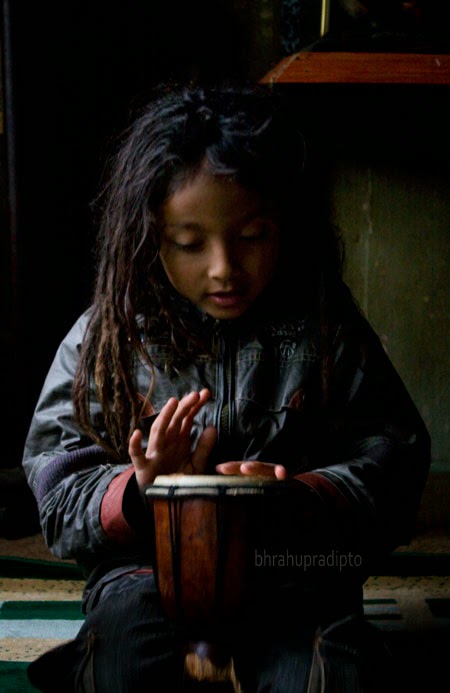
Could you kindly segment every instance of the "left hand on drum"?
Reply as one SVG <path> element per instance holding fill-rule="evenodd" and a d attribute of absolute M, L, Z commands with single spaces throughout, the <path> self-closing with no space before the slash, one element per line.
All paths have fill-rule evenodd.
<path fill-rule="evenodd" d="M 135 430 L 130 439 L 129 446 L 129 453 L 131 461 L 135 469 L 136 480 L 141 490 L 153 482 L 156 477 L 162 474 L 169 474 L 177 472 L 185 474 L 202 473 L 216 441 L 218 431 L 213 427 L 209 427 L 204 430 L 197 443 L 195 450 L 191 452 L 191 432 L 194 417 L 210 397 L 210 391 L 206 389 L 199 392 L 191 392 L 180 400 L 171 397 L 162 409 L 152 425 L 146 450 L 142 449 L 142 434 L 140 430 Z"/>

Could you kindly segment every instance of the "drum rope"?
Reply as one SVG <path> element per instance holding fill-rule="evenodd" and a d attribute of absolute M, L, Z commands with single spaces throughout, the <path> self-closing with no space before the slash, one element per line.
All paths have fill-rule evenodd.
<path fill-rule="evenodd" d="M 225 554 L 226 546 L 226 524 L 224 520 L 225 514 L 225 502 L 226 494 L 224 488 L 218 488 L 219 500 L 216 504 L 216 523 L 217 545 L 216 580 L 215 581 L 215 600 L 214 609 L 216 618 L 220 617 L 220 605 L 223 600 L 224 590 L 225 574 L 226 558 Z"/>
<path fill-rule="evenodd" d="M 174 490 L 172 487 L 169 491 L 169 525 L 171 548 L 174 588 L 175 604 L 177 617 L 181 616 L 182 609 L 181 586 L 181 559 L 178 547 L 180 546 L 180 519 L 179 505 L 174 497 Z"/>

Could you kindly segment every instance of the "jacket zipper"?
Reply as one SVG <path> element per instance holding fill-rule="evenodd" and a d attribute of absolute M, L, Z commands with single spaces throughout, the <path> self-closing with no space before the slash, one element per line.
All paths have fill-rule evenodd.
<path fill-rule="evenodd" d="M 221 387 L 220 398 L 220 403 L 218 415 L 218 422 L 219 440 L 226 443 L 230 438 L 233 429 L 235 382 L 235 350 L 227 339 L 222 336 L 219 336 L 221 349 L 220 374 L 219 382 Z"/>

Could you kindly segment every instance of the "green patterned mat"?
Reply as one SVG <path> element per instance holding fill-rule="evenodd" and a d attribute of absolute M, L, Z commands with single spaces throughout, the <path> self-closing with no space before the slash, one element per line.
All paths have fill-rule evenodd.
<path fill-rule="evenodd" d="M 27 662 L 10 662 L 0 661 L 0 690 L 4 693 L 27 693 L 30 691 L 36 691 L 37 689 L 29 682 L 26 671 L 28 664 Z"/>
<path fill-rule="evenodd" d="M 70 563 L 2 556 L 0 562 L 0 693 L 26 693 L 37 690 L 28 682 L 26 671 L 29 662 L 52 647 L 75 636 L 82 624 L 81 599 L 84 579 L 78 567 Z M 384 631 L 394 654 L 408 669 L 410 681 L 420 680 L 423 690 L 439 690 L 427 687 L 427 677 L 444 665 L 450 649 L 450 584 L 447 571 L 449 554 L 432 557 L 424 563 L 424 556 L 402 556 L 396 559 L 397 574 L 372 577 L 365 585 L 364 606 L 367 619 Z M 425 565 L 430 569 L 427 575 L 423 575 Z"/>

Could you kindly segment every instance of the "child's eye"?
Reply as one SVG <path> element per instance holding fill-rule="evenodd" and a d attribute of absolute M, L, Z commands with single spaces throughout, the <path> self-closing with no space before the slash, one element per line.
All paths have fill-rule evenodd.
<path fill-rule="evenodd" d="M 243 240 L 252 242 L 253 241 L 265 240 L 269 236 L 272 231 L 274 227 L 271 223 L 262 223 L 261 224 L 253 225 L 246 228 L 242 231 L 241 236 Z"/>
<path fill-rule="evenodd" d="M 243 233 L 241 236 L 242 240 L 247 241 L 254 241 L 259 240 L 264 237 L 265 234 L 264 234 L 260 231 L 256 232 L 248 233 Z"/>
<path fill-rule="evenodd" d="M 172 241 L 173 244 L 176 249 L 185 252 L 195 252 L 201 249 L 203 243 L 199 242 L 181 243 L 176 241 Z"/>

